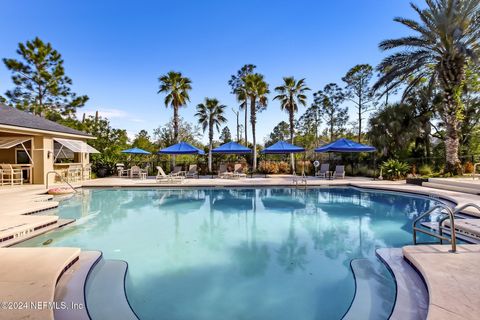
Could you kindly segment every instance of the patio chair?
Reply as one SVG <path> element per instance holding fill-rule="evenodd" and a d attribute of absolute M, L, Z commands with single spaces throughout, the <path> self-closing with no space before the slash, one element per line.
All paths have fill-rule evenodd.
<path fill-rule="evenodd" d="M 173 171 L 169 174 L 173 176 L 174 175 L 183 175 L 186 173 L 181 169 L 183 169 L 182 166 L 175 166 L 173 170 Z"/>
<path fill-rule="evenodd" d="M 336 179 L 344 179 L 345 177 L 345 173 L 344 166 L 342 165 L 338 165 L 335 170 L 333 174 L 333 178 Z"/>
<path fill-rule="evenodd" d="M 9 164 L 1 164 L 0 167 L 1 171 L 0 176 L 1 174 L 1 181 L 2 185 L 4 184 L 8 184 L 12 185 L 17 184 L 23 185 L 23 177 L 22 170 L 20 169 L 15 169 Z"/>
<path fill-rule="evenodd" d="M 142 169 L 138 166 L 132 166 L 130 169 L 130 178 L 138 177 L 139 178 L 141 177 Z"/>
<path fill-rule="evenodd" d="M 218 171 L 218 177 L 221 178 L 228 178 L 233 177 L 233 173 L 228 171 L 227 169 L 227 165 L 223 164 L 220 164 Z"/>
<path fill-rule="evenodd" d="M 234 165 L 234 169 L 233 176 L 235 178 L 245 178 L 248 176 L 244 173 L 242 164 L 238 163 Z"/>
<path fill-rule="evenodd" d="M 322 163 L 320 169 L 317 173 L 316 171 L 316 175 L 317 177 L 326 179 L 328 174 L 330 165 L 328 163 L 324 163 L 323 165 Z"/>
<path fill-rule="evenodd" d="M 188 178 L 194 178 L 196 176 L 198 179 L 199 177 L 198 171 L 197 169 L 197 165 L 195 164 L 191 165 L 189 165 L 189 169 L 186 173 L 185 176 Z"/>
<path fill-rule="evenodd" d="M 165 174 L 165 173 L 162 167 L 158 166 L 157 165 L 157 170 L 156 181 L 159 182 L 183 182 L 183 181 L 185 177 L 180 175 L 174 175 L 170 174 L 170 175 Z"/>

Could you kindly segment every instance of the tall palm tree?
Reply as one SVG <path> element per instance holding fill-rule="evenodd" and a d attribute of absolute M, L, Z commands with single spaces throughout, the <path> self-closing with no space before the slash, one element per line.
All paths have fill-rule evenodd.
<path fill-rule="evenodd" d="M 480 15 L 479 11 L 480 0 L 426 0 L 427 8 L 422 10 L 414 4 L 410 5 L 418 15 L 421 22 L 403 18 L 395 18 L 394 20 L 406 26 L 415 32 L 415 35 L 381 42 L 379 46 L 383 50 L 397 49 L 401 50 L 384 59 L 377 68 L 383 74 L 373 88 L 377 89 L 383 86 L 393 88 L 403 82 L 408 83 L 404 95 L 408 95 L 410 91 L 427 79 L 432 84 L 438 84 L 441 90 L 443 101 L 439 109 L 439 113 L 445 125 L 446 133 L 445 141 L 446 153 L 446 172 L 461 173 L 461 167 L 458 155 L 459 145 L 459 126 L 463 110 L 460 92 L 464 83 L 466 66 L 470 59 L 476 61 L 480 53 L 479 39 L 480 35 Z"/>
<path fill-rule="evenodd" d="M 204 103 L 197 104 L 197 112 L 195 115 L 198 119 L 199 124 L 201 124 L 204 132 L 208 129 L 209 136 L 209 143 L 208 166 L 209 172 L 213 171 L 212 170 L 212 155 L 214 132 L 214 128 L 219 133 L 221 124 L 225 123 L 227 120 L 224 116 L 224 112 L 226 107 L 225 105 L 221 105 L 217 99 L 211 98 L 205 98 Z"/>
<path fill-rule="evenodd" d="M 305 85 L 305 79 L 301 79 L 296 81 L 294 77 L 284 77 L 283 80 L 284 81 L 283 85 L 276 87 L 275 90 L 278 94 L 273 100 L 280 100 L 281 105 L 281 109 L 287 111 L 289 115 L 290 135 L 290 140 L 293 145 L 294 142 L 294 136 L 295 114 L 298 110 L 298 104 L 306 106 L 306 102 L 307 98 L 305 92 L 311 89 Z M 292 170 L 294 173 L 295 167 L 294 156 L 292 152 L 291 157 L 291 162 Z"/>
<path fill-rule="evenodd" d="M 268 84 L 265 81 L 263 75 L 257 73 L 253 74 L 250 74 L 245 77 L 245 85 L 247 94 L 250 99 L 250 119 L 252 131 L 253 153 L 253 171 L 255 171 L 257 167 L 257 161 L 256 138 L 256 113 L 261 111 L 265 109 L 267 105 L 268 100 L 266 95 L 270 92 Z"/>
<path fill-rule="evenodd" d="M 180 107 L 186 105 L 186 103 L 190 101 L 189 92 L 192 89 L 191 84 L 192 83 L 190 79 L 184 76 L 179 72 L 171 71 L 166 74 L 160 77 L 159 78 L 160 85 L 158 93 L 162 93 L 166 94 L 164 101 L 166 107 L 171 106 L 174 112 L 173 119 L 174 139 L 176 143 L 178 143 L 179 129 L 179 116 L 178 112 Z"/>

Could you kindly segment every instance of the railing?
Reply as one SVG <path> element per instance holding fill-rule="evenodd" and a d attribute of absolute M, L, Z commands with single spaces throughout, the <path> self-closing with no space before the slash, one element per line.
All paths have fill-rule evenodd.
<path fill-rule="evenodd" d="M 453 213 L 454 219 L 456 215 L 461 212 L 467 208 L 471 207 L 477 209 L 480 213 L 480 206 L 477 205 L 473 203 L 468 203 L 466 204 L 461 206 L 453 211 Z M 443 222 L 449 218 L 447 217 L 445 217 L 439 220 L 439 231 L 440 235 L 443 235 Z M 439 242 L 443 243 L 443 239 Z M 451 226 L 450 229 L 453 229 Z"/>
<path fill-rule="evenodd" d="M 50 171 L 46 173 L 46 189 L 48 189 L 49 185 L 49 180 L 48 178 L 50 174 L 53 174 L 61 179 L 59 180 L 65 183 L 76 193 L 77 193 L 77 190 L 67 181 L 57 172 L 55 171 Z"/>
<path fill-rule="evenodd" d="M 478 165 L 479 167 L 480 163 L 475 163 L 474 165 L 474 169 L 472 175 L 473 180 L 475 180 L 476 170 L 477 172 L 477 167 Z"/>
<path fill-rule="evenodd" d="M 436 238 L 440 239 L 440 243 L 443 243 L 443 240 L 451 242 L 451 248 L 450 252 L 455 253 L 456 251 L 456 238 L 454 217 L 454 213 L 451 208 L 444 204 L 438 204 L 431 208 L 427 211 L 415 219 L 413 223 L 413 242 L 415 246 L 417 243 L 417 232 L 420 232 Z M 449 218 L 450 222 L 450 227 L 451 231 L 450 234 L 450 238 L 443 235 L 442 229 L 440 229 L 439 234 L 430 231 L 423 228 L 420 228 L 416 226 L 418 222 L 422 220 L 425 217 L 432 214 L 436 209 L 441 209 L 440 212 L 442 214 L 447 214 L 447 217 L 441 219 L 442 222 Z M 441 223 L 439 228 L 442 228 Z"/>

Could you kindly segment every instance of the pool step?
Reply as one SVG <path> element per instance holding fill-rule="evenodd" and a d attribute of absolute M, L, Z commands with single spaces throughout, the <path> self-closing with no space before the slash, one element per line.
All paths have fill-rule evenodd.
<path fill-rule="evenodd" d="M 422 183 L 422 186 L 432 188 L 446 190 L 459 192 L 472 194 L 479 195 L 480 193 L 480 184 L 466 181 L 465 182 L 448 180 L 446 179 L 437 179 L 431 178 L 426 182 Z"/>
<path fill-rule="evenodd" d="M 89 320 L 90 318 L 87 311 L 84 290 L 88 275 L 90 271 L 101 258 L 103 254 L 99 251 L 82 251 L 79 256 L 79 260 L 62 275 L 57 284 L 55 290 L 55 296 L 54 301 L 59 305 L 64 302 L 68 307 L 64 309 L 60 308 L 56 308 L 54 311 L 55 320 Z"/>
<path fill-rule="evenodd" d="M 388 292 L 391 292 L 391 288 L 388 283 L 393 280 L 387 279 L 385 274 L 383 274 L 377 269 L 379 264 L 367 259 L 353 259 L 350 264 L 354 275 L 356 288 L 354 297 L 349 309 L 342 319 L 346 320 L 367 319 L 365 320 L 384 319 L 388 319 L 391 312 L 391 310 L 385 302 L 386 298 L 388 301 Z M 390 299 L 394 299 L 393 291 Z"/>
<path fill-rule="evenodd" d="M 117 260 L 109 260 L 101 259 L 94 267 L 89 274 L 85 288 L 86 304 L 91 319 L 137 320 L 138 318 L 131 307 L 126 296 L 125 287 L 125 277 L 128 269 L 128 265 L 125 261 Z"/>
<path fill-rule="evenodd" d="M 390 269 L 395 276 L 397 293 L 395 305 L 392 313 L 390 319 L 395 320 L 421 320 L 426 319 L 428 311 L 428 292 L 422 279 L 416 271 L 404 258 L 401 248 L 382 248 L 375 250 L 377 254 Z"/>

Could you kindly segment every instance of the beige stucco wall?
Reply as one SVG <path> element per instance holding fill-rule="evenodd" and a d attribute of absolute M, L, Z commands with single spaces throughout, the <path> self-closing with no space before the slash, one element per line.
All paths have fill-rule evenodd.
<path fill-rule="evenodd" d="M 87 138 L 73 137 L 61 135 L 41 134 L 33 131 L 29 136 L 28 130 L 21 130 L 12 132 L 4 131 L 0 131 L 0 136 L 21 136 L 28 135 L 33 141 L 33 145 L 32 149 L 29 142 L 26 143 L 27 151 L 31 153 L 33 164 L 32 175 L 34 184 L 46 184 L 46 173 L 54 170 L 54 138 L 65 138 L 74 140 L 78 140 L 86 142 Z M 15 147 L 12 148 L 0 150 L 0 163 L 15 163 Z M 75 162 L 79 163 L 83 166 L 87 165 L 90 160 L 89 154 L 81 153 L 75 153 Z M 55 182 L 55 177 L 52 173 L 49 177 L 49 184 Z"/>

